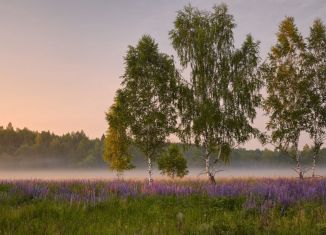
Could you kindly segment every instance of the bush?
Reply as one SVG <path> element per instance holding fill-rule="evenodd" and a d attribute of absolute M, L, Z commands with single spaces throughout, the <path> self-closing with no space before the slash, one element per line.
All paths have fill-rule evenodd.
<path fill-rule="evenodd" d="M 181 178 L 188 174 L 187 166 L 187 162 L 183 155 L 180 151 L 177 145 L 170 145 L 168 149 L 158 160 L 158 167 L 161 172 L 162 175 L 166 175 L 172 178 L 179 177 Z"/>

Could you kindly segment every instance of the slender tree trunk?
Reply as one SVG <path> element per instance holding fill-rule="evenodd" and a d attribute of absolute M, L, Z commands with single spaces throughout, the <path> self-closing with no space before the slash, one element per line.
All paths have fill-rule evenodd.
<path fill-rule="evenodd" d="M 117 171 L 116 175 L 117 175 L 118 180 L 122 180 L 123 178 L 123 172 L 121 171 Z"/>
<path fill-rule="evenodd" d="M 316 163 L 316 159 L 317 155 L 315 151 L 314 152 L 313 156 L 312 169 L 312 176 L 314 179 L 315 175 Z"/>
<path fill-rule="evenodd" d="M 303 179 L 303 173 L 301 168 L 301 164 L 300 153 L 298 146 L 299 142 L 299 137 L 298 137 L 295 143 L 295 144 L 294 148 L 295 146 L 296 162 L 296 170 L 298 174 L 300 179 Z"/>
<path fill-rule="evenodd" d="M 148 157 L 148 180 L 150 185 L 151 185 L 153 181 L 152 174 L 152 161 L 151 157 Z"/>
<path fill-rule="evenodd" d="M 205 152 L 205 170 L 207 177 L 208 175 L 209 181 L 212 184 L 216 184 L 215 178 L 213 174 L 210 170 L 210 156 L 207 150 Z"/>
<path fill-rule="evenodd" d="M 313 155 L 312 170 L 312 175 L 313 179 L 315 177 L 316 161 L 319 151 L 320 146 L 321 146 L 318 141 L 317 134 L 318 133 L 315 133 L 314 138 L 314 146 Z"/>
<path fill-rule="evenodd" d="M 207 152 L 206 150 L 205 165 L 205 171 L 207 176 L 209 177 L 210 171 L 210 157 Z"/>

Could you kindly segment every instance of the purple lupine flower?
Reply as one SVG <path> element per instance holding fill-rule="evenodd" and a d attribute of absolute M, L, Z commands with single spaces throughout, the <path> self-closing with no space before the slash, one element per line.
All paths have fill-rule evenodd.
<path fill-rule="evenodd" d="M 120 197 L 141 197 L 151 195 L 166 196 L 168 195 L 182 197 L 192 195 L 205 195 L 211 197 L 233 197 L 242 196 L 246 198 L 244 207 L 249 208 L 252 206 L 259 207 L 263 210 L 271 205 L 279 204 L 285 208 L 293 204 L 308 201 L 319 200 L 326 205 L 326 179 L 301 180 L 280 178 L 278 179 L 243 179 L 221 180 L 215 185 L 208 184 L 203 181 L 155 181 L 151 186 L 145 181 L 131 181 L 75 180 L 55 181 L 25 180 L 20 180 L 12 181 L 4 180 L 0 181 L 0 185 L 9 185 L 8 197 L 15 195 L 19 195 L 33 199 L 51 199 L 59 201 L 67 201 L 71 203 L 75 202 L 80 203 L 93 204 L 107 200 L 113 195 Z"/>

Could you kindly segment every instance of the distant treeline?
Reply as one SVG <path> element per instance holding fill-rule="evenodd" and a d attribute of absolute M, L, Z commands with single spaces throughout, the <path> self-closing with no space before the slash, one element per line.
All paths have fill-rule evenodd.
<path fill-rule="evenodd" d="M 83 131 L 65 134 L 61 136 L 45 131 L 40 132 L 36 131 L 32 131 L 26 128 L 22 129 L 14 129 L 10 122 L 6 128 L 0 127 L 0 164 L 10 165 L 12 167 L 28 166 L 33 167 L 39 166 L 50 167 L 63 166 L 70 167 L 97 166 L 103 164 L 102 156 L 103 148 L 103 143 L 104 137 L 101 139 L 91 139 L 87 137 Z"/>
<path fill-rule="evenodd" d="M 26 167 L 33 168 L 38 168 L 42 167 L 46 168 L 65 167 L 70 168 L 77 167 L 81 168 L 86 167 L 106 167 L 106 163 L 102 160 L 104 140 L 104 136 L 101 138 L 91 139 L 82 131 L 65 134 L 60 136 L 46 131 L 39 132 L 30 130 L 26 128 L 22 129 L 14 128 L 10 122 L 6 128 L 0 126 L 0 168 L 21 168 Z M 269 167 L 293 166 L 293 160 L 286 154 L 278 151 L 264 150 L 248 150 L 241 148 L 232 151 L 230 158 L 230 166 L 238 167 L 245 166 L 249 168 L 259 166 Z M 204 162 L 200 156 L 204 155 L 204 150 L 193 146 L 186 148 L 181 144 L 178 146 L 183 150 L 190 168 L 197 167 L 203 168 Z M 132 162 L 138 168 L 146 167 L 146 162 L 140 151 L 133 147 L 130 150 L 133 157 Z M 306 145 L 302 151 L 303 165 L 309 167 L 311 163 L 311 148 Z M 320 154 L 319 165 L 326 165 L 326 148 L 323 148 Z M 225 164 L 221 162 L 221 167 Z"/>

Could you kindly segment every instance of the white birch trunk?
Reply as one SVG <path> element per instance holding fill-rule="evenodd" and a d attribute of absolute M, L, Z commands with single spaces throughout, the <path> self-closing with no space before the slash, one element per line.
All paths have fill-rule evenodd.
<path fill-rule="evenodd" d="M 148 176 L 149 184 L 152 184 L 153 181 L 152 176 L 152 162 L 150 157 L 148 157 Z"/>
<path fill-rule="evenodd" d="M 205 166 L 205 171 L 207 176 L 209 177 L 210 175 L 210 157 L 207 152 L 206 150 Z"/>
<path fill-rule="evenodd" d="M 314 179 L 315 175 L 316 163 L 316 152 L 314 152 L 312 166 L 312 176 Z"/>
<path fill-rule="evenodd" d="M 205 168 L 206 174 L 209 180 L 209 182 L 215 185 L 216 183 L 214 175 L 215 174 L 211 172 L 210 165 L 210 157 L 208 152 L 206 149 L 205 162 Z"/>
<path fill-rule="evenodd" d="M 295 143 L 295 144 L 294 148 L 295 146 L 296 162 L 296 170 L 298 174 L 300 179 L 303 179 L 303 173 L 301 168 L 301 164 L 300 153 L 298 146 L 299 142 L 299 137 L 298 137 Z"/>
<path fill-rule="evenodd" d="M 312 177 L 315 177 L 316 161 L 317 155 L 319 151 L 320 150 L 316 148 L 319 148 L 317 136 L 317 134 L 315 134 L 314 137 L 314 148 L 313 155 L 312 170 Z"/>

